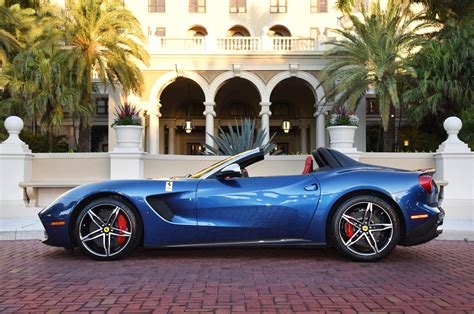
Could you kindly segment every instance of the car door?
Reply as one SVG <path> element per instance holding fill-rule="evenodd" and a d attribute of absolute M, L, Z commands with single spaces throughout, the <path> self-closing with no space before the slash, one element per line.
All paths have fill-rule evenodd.
<path fill-rule="evenodd" d="M 198 183 L 196 196 L 199 239 L 203 242 L 251 241 L 278 239 L 298 239 L 302 237 L 313 216 L 317 206 L 320 194 L 318 183 L 313 175 L 282 176 L 226 179 L 203 179 Z"/>

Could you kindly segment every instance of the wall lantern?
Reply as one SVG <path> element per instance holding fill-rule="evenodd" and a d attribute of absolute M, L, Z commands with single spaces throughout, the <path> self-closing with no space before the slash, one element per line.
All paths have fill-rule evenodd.
<path fill-rule="evenodd" d="M 406 147 L 410 146 L 409 145 L 409 141 L 410 140 L 406 139 L 403 141 L 403 145 Z"/>
<path fill-rule="evenodd" d="M 285 133 L 289 133 L 290 129 L 291 131 L 292 126 L 290 121 L 286 120 L 282 122 L 281 127 L 281 128 L 284 132 Z"/>
<path fill-rule="evenodd" d="M 191 119 L 187 119 L 183 124 L 183 128 L 187 134 L 191 133 L 194 128 L 194 127 L 193 123 Z"/>

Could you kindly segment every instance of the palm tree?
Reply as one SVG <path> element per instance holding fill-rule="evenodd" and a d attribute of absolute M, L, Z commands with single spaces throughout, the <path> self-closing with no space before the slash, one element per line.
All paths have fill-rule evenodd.
<path fill-rule="evenodd" d="M 8 88 L 13 97 L 9 101 L 17 104 L 18 108 L 15 110 L 21 110 L 25 116 L 33 120 L 40 119 L 42 124 L 48 126 L 48 139 L 50 152 L 52 150 L 53 142 L 53 132 L 61 125 L 66 111 L 71 111 L 74 103 L 77 103 L 75 89 L 70 84 L 68 77 L 65 59 L 65 53 L 53 45 L 36 48 L 29 48 L 19 53 L 0 76 L 0 82 L 3 82 Z"/>
<path fill-rule="evenodd" d="M 21 42 L 17 39 L 16 29 L 20 26 L 20 21 L 19 19 L 10 8 L 4 5 L 0 5 L 0 66 L 7 63 L 7 62 L 12 56 L 15 51 L 19 50 L 22 46 Z"/>
<path fill-rule="evenodd" d="M 400 106 L 399 93 L 399 83 L 406 75 L 414 75 L 414 71 L 405 61 L 411 57 L 421 41 L 420 30 L 427 25 L 420 20 L 420 14 L 413 14 L 407 6 L 400 6 L 401 2 L 397 0 L 389 0 L 384 11 L 378 2 L 372 5 L 370 11 L 365 11 L 362 6 L 361 18 L 348 12 L 345 13 L 352 25 L 341 29 L 332 30 L 342 38 L 328 42 L 333 46 L 325 55 L 331 59 L 322 72 L 322 84 L 329 88 L 323 104 L 333 99 L 335 107 L 346 106 L 351 110 L 355 110 L 360 99 L 365 96 L 368 89 L 374 90 L 384 132 L 385 141 L 384 150 L 392 150 L 394 142 L 395 121 L 391 117 Z"/>
<path fill-rule="evenodd" d="M 31 114 L 38 108 L 32 108 L 25 113 L 26 108 L 24 104 L 31 104 L 31 102 L 10 89 L 13 83 L 23 81 L 25 89 L 35 82 L 26 82 L 26 77 L 21 75 L 28 71 L 32 71 L 31 63 L 40 60 L 32 56 L 40 56 L 32 48 L 42 49 L 56 44 L 58 36 L 57 11 L 55 7 L 45 3 L 35 9 L 27 7 L 23 8 L 18 4 L 12 3 L 15 1 L 8 1 L 7 6 L 0 5 L 0 53 L 0 66 L 3 61 L 3 68 L 0 85 L 3 90 L 0 100 L 0 121 L 10 114 L 19 114 L 26 118 L 31 118 L 34 133 L 36 129 L 36 114 Z M 27 4 L 28 1 L 20 1 L 22 6 Z M 24 65 L 21 60 L 30 62 Z M 35 79 L 33 74 L 27 78 Z M 16 57 L 22 54 L 18 59 L 15 64 Z"/>
<path fill-rule="evenodd" d="M 412 2 L 420 3 L 424 5 L 426 9 L 426 17 L 432 21 L 440 24 L 445 25 L 450 21 L 456 21 L 457 24 L 468 24 L 472 25 L 472 23 L 474 16 L 474 2 L 471 0 L 458 0 L 454 1 L 448 0 L 412 0 Z"/>
<path fill-rule="evenodd" d="M 141 94 L 143 86 L 143 79 L 137 61 L 148 65 L 148 55 L 143 45 L 145 38 L 138 21 L 129 10 L 124 7 L 122 1 L 108 0 L 67 0 L 64 15 L 65 39 L 65 47 L 68 51 L 70 61 L 69 65 L 75 74 L 80 94 L 80 103 L 78 108 L 82 110 L 74 112 L 76 118 L 80 121 L 79 151 L 88 151 L 88 144 L 91 119 L 95 111 L 93 105 L 94 77 L 95 75 L 101 83 L 108 84 L 114 88 L 118 82 L 126 93 L 131 92 Z"/>

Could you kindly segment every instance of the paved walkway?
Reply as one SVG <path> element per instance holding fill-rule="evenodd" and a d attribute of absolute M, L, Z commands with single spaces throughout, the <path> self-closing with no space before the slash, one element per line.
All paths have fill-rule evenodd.
<path fill-rule="evenodd" d="M 312 311 L 340 311 L 347 313 L 377 311 L 404 312 L 474 312 L 474 243 L 459 241 L 435 241 L 417 247 L 397 248 L 389 258 L 377 263 L 360 263 L 350 262 L 342 258 L 331 249 L 298 248 L 220 249 L 183 249 L 139 250 L 131 257 L 124 260 L 111 262 L 98 262 L 90 260 L 77 251 L 73 253 L 57 248 L 48 247 L 35 240 L 22 241 L 0 241 L 0 312 L 86 311 L 167 312 L 204 312 L 227 313 L 232 311 L 282 313 Z"/>

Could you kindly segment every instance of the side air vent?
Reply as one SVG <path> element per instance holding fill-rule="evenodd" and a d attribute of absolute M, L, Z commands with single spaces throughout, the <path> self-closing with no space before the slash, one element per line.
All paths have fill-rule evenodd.
<path fill-rule="evenodd" d="M 168 221 L 172 221 L 174 214 L 167 204 L 166 202 L 159 198 L 161 196 L 158 195 L 154 196 L 150 196 L 146 198 L 148 203 L 152 207 L 154 211 L 164 219 Z"/>

